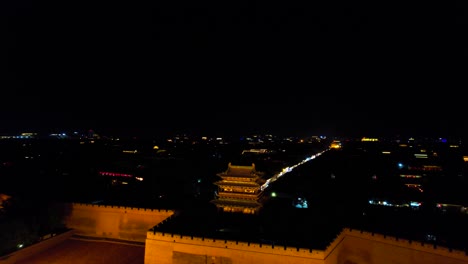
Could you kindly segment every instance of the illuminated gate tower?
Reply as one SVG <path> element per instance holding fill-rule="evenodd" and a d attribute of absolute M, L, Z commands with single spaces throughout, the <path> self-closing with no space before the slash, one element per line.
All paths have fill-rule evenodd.
<path fill-rule="evenodd" d="M 240 212 L 248 214 L 255 214 L 262 207 L 262 203 L 261 199 L 263 194 L 262 186 L 266 180 L 262 178 L 264 174 L 261 172 L 256 171 L 254 162 L 251 166 L 234 165 L 230 162 L 226 171 L 216 174 L 222 179 L 214 183 L 217 187 L 217 191 L 216 198 L 212 202 L 220 209 L 227 212 Z"/>

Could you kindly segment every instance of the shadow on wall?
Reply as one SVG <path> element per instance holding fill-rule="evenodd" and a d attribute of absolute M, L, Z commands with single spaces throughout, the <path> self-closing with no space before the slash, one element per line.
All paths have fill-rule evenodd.
<path fill-rule="evenodd" d="M 83 204 L 73 203 L 71 206 L 71 211 L 66 220 L 66 226 L 75 230 L 76 235 L 104 238 L 117 239 L 131 241 L 145 242 L 147 231 L 156 225 L 174 214 L 174 211 L 165 209 L 151 209 L 105 205 Z"/>

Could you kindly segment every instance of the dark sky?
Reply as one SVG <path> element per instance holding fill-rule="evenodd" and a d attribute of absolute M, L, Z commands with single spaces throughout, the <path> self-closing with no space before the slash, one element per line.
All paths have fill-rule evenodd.
<path fill-rule="evenodd" d="M 313 3 L 242 1 L 173 1 L 149 3 L 110 3 L 55 1 L 44 3 L 22 0 L 7 0 L 0 3 L 2 41 L 0 45 L 1 84 L 0 130 L 5 131 L 40 129 L 44 130 L 92 128 L 98 131 L 138 133 L 194 132 L 201 133 L 239 133 L 264 132 L 292 134 L 378 135 L 382 134 L 463 135 L 467 132 L 466 112 L 467 28 L 467 8 L 463 1 L 401 5 L 385 3 Z"/>

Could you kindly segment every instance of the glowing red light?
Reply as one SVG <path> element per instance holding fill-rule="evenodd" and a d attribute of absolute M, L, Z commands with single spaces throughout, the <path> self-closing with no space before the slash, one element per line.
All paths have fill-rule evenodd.
<path fill-rule="evenodd" d="M 120 177 L 133 177 L 133 175 L 131 174 L 120 173 L 110 172 L 102 172 L 102 171 L 98 173 L 102 176 Z"/>

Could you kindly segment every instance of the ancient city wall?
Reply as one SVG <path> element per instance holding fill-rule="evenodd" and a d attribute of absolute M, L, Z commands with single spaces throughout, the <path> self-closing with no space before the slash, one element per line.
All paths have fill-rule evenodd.
<path fill-rule="evenodd" d="M 388 264 L 392 263 L 411 264 L 468 264 L 468 255 L 464 252 L 422 243 L 400 239 L 393 237 L 347 229 L 337 236 L 324 251 L 280 246 L 274 246 L 266 244 L 261 244 L 187 236 L 149 231 L 147 235 L 145 253 L 145 264 L 163 264 L 214 263 L 218 264 L 253 263 L 279 263 L 302 264 L 308 263 L 313 264 L 317 263 L 330 264 Z"/>
<path fill-rule="evenodd" d="M 145 264 L 162 263 L 167 264 L 172 263 L 176 264 L 195 263 L 221 263 L 226 264 L 243 263 L 247 264 L 254 263 L 262 263 L 281 264 L 286 263 L 313 264 L 324 263 L 323 259 L 324 257 L 323 251 L 291 247 L 277 246 L 235 241 L 186 236 L 149 231 L 147 235 L 145 253 Z"/>
<path fill-rule="evenodd" d="M 468 256 L 465 251 L 453 250 L 443 247 L 439 247 L 432 244 L 406 240 L 368 232 L 364 232 L 357 230 L 345 229 L 332 243 L 325 251 L 325 264 L 377 264 L 403 263 L 414 264 L 468 264 Z"/>
<path fill-rule="evenodd" d="M 150 209 L 118 206 L 72 203 L 69 216 L 65 220 L 65 225 L 69 228 L 74 229 L 76 235 L 99 237 L 145 242 L 146 238 L 146 234 L 149 229 L 161 222 L 165 219 L 173 215 L 174 211 L 170 210 Z"/>
<path fill-rule="evenodd" d="M 413 241 L 358 230 L 344 229 L 330 244 L 326 250 L 319 250 L 264 244 L 180 235 L 153 231 L 152 227 L 170 220 L 175 211 L 170 210 L 163 210 L 104 205 L 85 204 L 73 203 L 71 207 L 71 212 L 65 221 L 67 226 L 73 229 L 76 235 L 91 236 L 142 242 L 146 243 L 144 264 L 160 263 L 165 264 L 205 263 L 220 264 L 250 263 L 293 264 L 383 264 L 397 263 L 406 264 L 468 264 L 468 256 L 466 251 L 453 250 L 428 243 Z"/>

